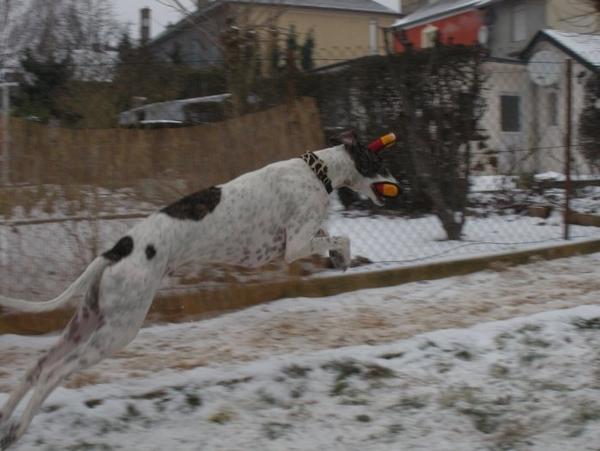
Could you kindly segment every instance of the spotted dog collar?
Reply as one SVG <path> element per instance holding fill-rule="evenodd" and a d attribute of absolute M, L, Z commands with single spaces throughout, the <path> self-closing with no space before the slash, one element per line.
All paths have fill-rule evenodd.
<path fill-rule="evenodd" d="M 316 155 L 312 152 L 308 152 L 299 157 L 309 166 L 309 167 L 322 182 L 328 194 L 333 191 L 332 183 L 328 175 L 328 171 L 326 163 Z"/>

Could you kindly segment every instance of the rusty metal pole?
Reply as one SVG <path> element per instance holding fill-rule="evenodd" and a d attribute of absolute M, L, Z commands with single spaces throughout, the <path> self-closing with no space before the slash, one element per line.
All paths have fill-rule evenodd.
<path fill-rule="evenodd" d="M 10 181 L 10 173 L 9 169 L 10 163 L 10 123 L 9 119 L 10 115 L 10 100 L 9 91 L 10 87 L 17 86 L 18 83 L 0 82 L 0 87 L 2 90 L 2 114 L 3 118 L 2 123 L 2 166 L 1 183 L 4 185 L 8 185 Z"/>
<path fill-rule="evenodd" d="M 9 154 L 10 139 L 9 126 L 10 128 L 9 119 L 9 89 L 7 85 L 2 85 L 2 114 L 3 118 L 2 125 L 2 137 L 3 135 L 2 144 L 2 185 L 9 185 L 9 167 L 10 159 Z"/>
<path fill-rule="evenodd" d="M 571 151 L 572 129 L 572 60 L 567 58 L 566 65 L 566 88 L 565 109 L 566 113 L 565 142 L 565 193 L 564 216 L 564 239 L 569 241 L 570 235 L 570 200 L 572 192 L 571 175 Z"/>

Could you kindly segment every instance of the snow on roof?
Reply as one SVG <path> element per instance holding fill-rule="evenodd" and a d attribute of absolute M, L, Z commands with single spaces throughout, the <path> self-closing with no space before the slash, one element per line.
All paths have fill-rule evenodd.
<path fill-rule="evenodd" d="M 493 0 L 440 0 L 436 2 L 419 9 L 403 18 L 396 21 L 391 27 L 404 27 L 408 25 L 415 25 L 421 22 L 426 22 L 441 17 L 450 15 L 461 11 L 485 6 L 493 2 Z"/>
<path fill-rule="evenodd" d="M 225 101 L 231 97 L 231 93 L 225 93 L 216 95 L 173 100 L 142 105 L 126 111 L 119 113 L 119 124 L 122 126 L 128 126 L 138 124 L 142 120 L 156 124 L 160 121 L 174 121 L 181 122 L 186 121 L 185 105 L 197 104 L 219 104 Z"/>
<path fill-rule="evenodd" d="M 347 11 L 366 12 L 380 14 L 390 14 L 398 16 L 398 12 L 379 3 L 373 0 L 221 0 L 220 2 L 212 1 L 205 7 L 194 12 L 193 16 L 203 17 L 209 11 L 227 3 L 245 3 L 273 5 L 284 7 L 293 7 L 314 8 Z M 182 27 L 190 23 L 188 17 L 167 28 L 152 40 L 157 41 L 175 32 Z"/>
<path fill-rule="evenodd" d="M 334 9 L 372 12 L 398 14 L 397 12 L 373 0 L 235 0 L 244 3 L 253 3 L 272 4 L 284 6 L 309 7 L 315 8 Z"/>
<path fill-rule="evenodd" d="M 574 33 L 549 29 L 544 29 L 542 32 L 547 36 L 562 46 L 578 56 L 583 60 L 593 66 L 600 68 L 600 35 Z"/>

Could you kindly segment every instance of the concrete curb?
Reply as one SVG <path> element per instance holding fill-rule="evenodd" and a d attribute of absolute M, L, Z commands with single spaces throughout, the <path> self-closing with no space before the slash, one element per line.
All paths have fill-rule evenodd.
<path fill-rule="evenodd" d="M 165 296 L 157 298 L 152 305 L 145 324 L 188 321 L 229 311 L 243 308 L 287 297 L 323 297 L 363 289 L 391 286 L 422 280 L 431 280 L 468 274 L 484 270 L 494 269 L 500 266 L 512 266 L 529 263 L 537 259 L 548 260 L 600 252 L 600 239 L 581 242 L 564 244 L 556 246 L 470 258 L 424 264 L 379 271 L 315 278 L 293 278 L 285 281 L 255 284 L 232 284 L 222 288 L 204 290 L 197 292 Z M 63 328 L 72 314 L 68 309 L 41 314 L 20 314 L 0 315 L 0 334 L 19 334 L 28 335 L 45 333 Z"/>

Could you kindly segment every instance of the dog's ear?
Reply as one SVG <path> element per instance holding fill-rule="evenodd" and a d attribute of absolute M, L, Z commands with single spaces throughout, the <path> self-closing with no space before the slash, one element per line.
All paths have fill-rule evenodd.
<path fill-rule="evenodd" d="M 338 135 L 330 140 L 333 145 L 337 145 L 342 144 L 348 149 L 352 148 L 358 144 L 358 139 L 356 134 L 354 130 L 349 130 L 344 132 L 343 132 Z"/>

